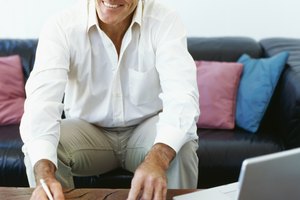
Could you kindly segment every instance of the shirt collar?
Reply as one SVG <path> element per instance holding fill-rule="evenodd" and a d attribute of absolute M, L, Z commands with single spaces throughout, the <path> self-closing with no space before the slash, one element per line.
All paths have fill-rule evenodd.
<path fill-rule="evenodd" d="M 88 23 L 87 32 L 89 31 L 91 27 L 98 25 L 96 10 L 95 0 L 89 0 L 88 13 Z M 138 3 L 137 7 L 133 16 L 132 22 L 131 25 L 135 23 L 136 23 L 141 26 L 142 24 L 143 6 L 143 1 L 141 0 L 139 0 Z"/>
<path fill-rule="evenodd" d="M 138 3 L 137 7 L 134 14 L 132 22 L 135 23 L 139 24 L 140 26 L 142 25 L 142 21 L 144 2 L 143 0 L 139 0 Z"/>
<path fill-rule="evenodd" d="M 90 28 L 98 24 L 97 19 L 96 9 L 95 0 L 89 0 L 88 13 L 88 25 L 87 30 L 88 32 Z"/>

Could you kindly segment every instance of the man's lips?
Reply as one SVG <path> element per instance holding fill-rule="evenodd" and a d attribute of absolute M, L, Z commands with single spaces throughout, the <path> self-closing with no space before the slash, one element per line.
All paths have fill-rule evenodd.
<path fill-rule="evenodd" d="M 111 4 L 107 2 L 103 1 L 103 5 L 108 8 L 117 8 L 121 6 L 122 5 L 116 4 Z"/>

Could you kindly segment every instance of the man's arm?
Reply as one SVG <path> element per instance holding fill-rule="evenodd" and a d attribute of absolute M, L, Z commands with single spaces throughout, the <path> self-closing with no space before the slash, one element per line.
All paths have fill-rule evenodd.
<path fill-rule="evenodd" d="M 68 45 L 65 38 L 65 34 L 59 23 L 59 18 L 55 17 L 50 20 L 45 24 L 40 36 L 36 52 L 36 56 L 34 66 L 26 83 L 26 100 L 24 106 L 24 111 L 20 126 L 20 133 L 24 144 L 23 148 L 26 158 L 31 163 L 26 166 L 29 173 L 27 173 L 30 187 L 36 187 L 32 195 L 31 200 L 35 199 L 44 200 L 48 199 L 40 184 L 40 179 L 43 178 L 48 186 L 55 200 L 60 200 L 64 199 L 61 184 L 56 180 L 55 175 L 57 160 L 57 145 L 59 141 L 59 131 L 61 116 L 63 109 L 62 100 L 68 78 L 68 74 L 70 63 L 70 54 L 68 50 Z"/>
<path fill-rule="evenodd" d="M 151 35 L 153 38 L 153 48 L 155 52 L 155 67 L 159 75 L 160 84 L 162 92 L 159 96 L 163 103 L 163 107 L 162 111 L 159 115 L 159 120 L 157 124 L 157 134 L 153 146 L 143 161 L 135 172 L 128 198 L 130 200 L 141 199 L 166 199 L 167 191 L 167 179 L 166 174 L 171 162 L 185 143 L 198 138 L 196 131 L 196 124 L 199 114 L 199 97 L 196 78 L 196 67 L 193 59 L 187 49 L 186 33 L 185 28 L 177 13 L 172 11 L 162 12 L 167 14 L 160 16 L 161 21 L 157 25 Z"/>
<path fill-rule="evenodd" d="M 170 147 L 162 143 L 158 143 L 154 145 L 146 156 L 142 164 L 138 167 L 136 171 L 131 185 L 131 189 L 129 193 L 128 200 L 133 200 L 141 198 L 144 199 L 166 199 L 167 187 L 167 183 L 166 172 L 169 167 L 171 162 L 177 153 Z M 142 189 L 147 188 L 147 191 Z"/>

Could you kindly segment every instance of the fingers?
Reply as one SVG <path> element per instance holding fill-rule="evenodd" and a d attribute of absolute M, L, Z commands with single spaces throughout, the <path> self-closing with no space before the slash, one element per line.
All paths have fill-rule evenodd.
<path fill-rule="evenodd" d="M 167 195 L 167 187 L 161 186 L 157 187 L 156 186 L 153 196 L 153 200 L 162 200 L 166 199 Z"/>
<path fill-rule="evenodd" d="M 153 192 L 154 194 L 154 189 L 152 184 L 150 182 L 150 185 L 148 185 L 146 184 L 143 190 L 141 196 L 143 197 L 140 199 L 147 200 L 152 200 L 154 195 Z"/>
<path fill-rule="evenodd" d="M 166 187 L 162 187 L 158 186 L 157 187 L 149 186 L 145 186 L 144 188 L 140 190 L 136 189 L 138 187 L 132 187 L 129 193 L 128 200 L 135 200 L 139 199 L 146 200 L 165 200 L 167 196 L 167 189 Z"/>
<path fill-rule="evenodd" d="M 54 180 L 48 180 L 46 183 L 49 188 L 50 192 L 53 197 L 54 200 L 65 200 L 61 184 L 58 181 Z M 31 200 L 48 200 L 48 198 L 45 191 L 40 184 L 34 190 L 30 199 Z"/>
<path fill-rule="evenodd" d="M 58 182 L 52 182 L 49 187 L 50 187 L 50 190 L 53 196 L 54 200 L 65 200 L 61 184 Z"/>
<path fill-rule="evenodd" d="M 29 199 L 32 200 L 48 200 L 47 196 L 42 187 L 43 186 L 40 186 L 36 187 L 32 194 L 31 198 Z"/>
<path fill-rule="evenodd" d="M 145 175 L 142 175 L 138 172 L 137 171 L 132 181 L 131 188 L 129 192 L 128 199 L 129 200 L 165 200 L 167 195 L 167 186 L 166 179 L 161 177 L 157 178 Z"/>
<path fill-rule="evenodd" d="M 140 192 L 142 188 L 141 185 L 142 187 L 142 179 L 138 178 L 135 175 L 133 179 L 132 178 L 131 188 L 129 192 L 127 200 L 134 200 L 138 199 Z"/>
<path fill-rule="evenodd" d="M 160 179 L 156 181 L 154 187 L 153 200 L 165 200 L 167 196 L 167 184 L 166 179 Z"/>

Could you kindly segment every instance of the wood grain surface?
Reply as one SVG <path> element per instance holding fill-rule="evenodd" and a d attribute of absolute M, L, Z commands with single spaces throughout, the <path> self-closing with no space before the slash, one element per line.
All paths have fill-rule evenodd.
<path fill-rule="evenodd" d="M 127 189 L 92 189 L 86 188 L 88 189 L 65 189 L 64 192 L 66 200 L 126 200 L 129 190 Z M 31 188 L 26 188 L 4 187 L 0 187 L 0 200 L 29 200 L 32 192 L 34 190 Z M 177 190 L 175 189 L 171 189 L 169 190 L 168 191 L 167 200 L 172 200 L 173 196 L 184 194 L 196 191 L 195 189 L 181 189 Z"/>

